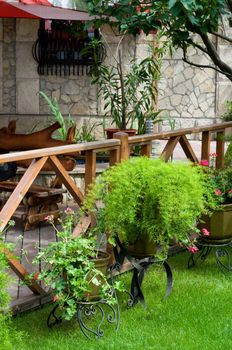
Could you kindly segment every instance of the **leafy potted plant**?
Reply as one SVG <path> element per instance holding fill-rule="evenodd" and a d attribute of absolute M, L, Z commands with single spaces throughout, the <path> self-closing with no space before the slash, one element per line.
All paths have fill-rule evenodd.
<path fill-rule="evenodd" d="M 216 206 L 215 210 L 209 215 L 203 216 L 201 221 L 198 226 L 202 234 L 204 240 L 210 243 L 225 243 L 232 240 L 232 168 L 228 167 L 220 169 L 215 169 L 215 160 L 217 156 L 216 152 L 210 155 L 210 162 L 204 160 L 199 164 L 206 170 L 204 170 L 207 175 L 208 186 L 211 192 L 215 202 Z"/>
<path fill-rule="evenodd" d="M 94 236 L 83 236 L 73 237 L 73 230 L 78 220 L 77 215 L 72 209 L 68 208 L 65 210 L 66 217 L 59 219 L 59 227 L 56 226 L 52 217 L 46 218 L 52 225 L 56 231 L 58 241 L 51 243 L 45 248 L 40 250 L 34 262 L 40 261 L 43 266 L 43 271 L 36 275 L 36 277 L 43 281 L 45 285 L 50 287 L 54 296 L 54 299 L 58 304 L 62 311 L 62 318 L 70 320 L 76 312 L 78 304 L 82 301 L 86 301 L 102 299 L 112 303 L 115 301 L 111 286 L 108 281 L 106 272 L 110 257 L 108 253 L 98 250 Z M 35 281 L 35 274 L 32 277 Z"/>
<path fill-rule="evenodd" d="M 104 223 L 106 229 L 109 233 L 110 242 L 115 243 L 115 239 L 117 235 L 124 244 L 133 245 L 137 244 L 139 251 L 135 252 L 133 256 L 150 255 L 157 255 L 165 257 L 170 243 L 174 239 L 178 242 L 191 248 L 195 246 L 189 237 L 190 233 L 197 232 L 196 223 L 200 216 L 214 206 L 214 201 L 206 181 L 206 175 L 199 167 L 188 164 L 180 163 L 165 163 L 161 160 L 153 160 L 143 157 L 132 158 L 117 165 L 102 174 L 89 192 L 85 200 L 84 207 L 96 214 L 101 218 L 100 223 Z M 141 252 L 142 239 L 145 243 L 145 246 L 150 247 L 154 244 L 160 248 L 156 251 Z M 100 200 L 103 204 L 100 209 L 96 209 L 95 204 L 96 200 Z"/>
<path fill-rule="evenodd" d="M 151 51 L 147 58 L 139 62 L 132 60 L 127 71 L 123 66 L 120 48 L 121 40 L 119 41 L 115 56 L 111 51 L 109 46 L 110 53 L 114 63 L 110 65 L 99 64 L 95 54 L 95 65 L 92 70 L 92 83 L 99 85 L 98 97 L 102 97 L 104 102 L 103 108 L 104 112 L 103 117 L 103 124 L 108 138 L 112 137 L 113 133 L 120 131 L 126 132 L 132 137 L 135 133 L 142 134 L 145 132 L 146 119 L 150 119 L 155 120 L 159 112 L 155 111 L 154 105 L 156 104 L 157 94 L 157 82 L 160 76 L 161 59 L 165 49 L 158 48 L 155 53 Z M 113 128 L 106 129 L 106 119 L 107 115 L 111 117 Z M 93 40 L 90 46 L 95 48 L 99 45 L 103 45 L 99 41 Z M 101 32 L 103 40 L 104 36 Z"/>

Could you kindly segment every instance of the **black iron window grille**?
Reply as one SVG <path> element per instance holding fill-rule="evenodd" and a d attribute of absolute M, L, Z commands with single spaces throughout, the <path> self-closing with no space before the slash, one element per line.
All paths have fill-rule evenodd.
<path fill-rule="evenodd" d="M 34 44 L 32 49 L 32 53 L 34 58 L 38 64 L 38 75 L 89 75 L 97 57 L 98 64 L 102 62 L 105 56 L 105 50 L 103 45 L 98 45 L 94 49 L 89 45 L 93 39 L 100 39 L 99 31 L 95 29 L 84 30 L 84 23 L 77 21 L 69 21 L 53 20 L 49 21 L 41 20 L 38 32 L 38 38 Z"/>

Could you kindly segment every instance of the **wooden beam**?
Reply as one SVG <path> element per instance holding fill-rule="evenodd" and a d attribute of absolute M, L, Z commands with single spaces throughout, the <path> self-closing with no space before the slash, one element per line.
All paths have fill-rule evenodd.
<path fill-rule="evenodd" d="M 176 136 L 178 137 L 171 137 L 168 141 L 163 151 L 162 152 L 160 157 L 166 162 L 167 162 L 172 155 L 175 148 L 180 139 L 181 136 Z"/>
<path fill-rule="evenodd" d="M 75 201 L 76 201 L 78 205 L 81 205 L 84 199 L 84 195 L 83 194 L 76 184 L 72 178 L 64 168 L 56 156 L 50 156 L 48 160 L 59 178 L 60 178 L 62 182 L 73 197 Z"/>
<path fill-rule="evenodd" d="M 91 217 L 90 215 L 86 215 L 86 216 L 81 217 L 79 222 L 75 228 L 74 228 L 73 232 L 73 236 L 76 237 L 81 235 L 82 234 L 86 233 L 91 224 Z"/>
<path fill-rule="evenodd" d="M 224 162 L 225 144 L 225 131 L 223 130 L 218 132 L 217 131 L 216 147 L 216 151 L 217 155 L 216 160 L 216 168 L 223 168 L 224 166 Z"/>
<path fill-rule="evenodd" d="M 204 131 L 202 134 L 202 141 L 201 156 L 201 160 L 205 160 L 209 161 L 210 147 L 210 140 L 211 142 L 210 132 L 208 131 Z"/>
<path fill-rule="evenodd" d="M 96 176 L 96 153 L 92 150 L 88 150 L 90 151 L 86 151 L 85 166 L 85 192 L 86 194 L 88 190 L 88 186 L 92 183 Z"/>
<path fill-rule="evenodd" d="M 191 146 L 191 145 L 186 136 L 181 136 L 180 140 L 179 141 L 180 144 L 187 158 L 191 161 L 195 163 L 198 163 L 198 160 Z"/>
<path fill-rule="evenodd" d="M 37 284 L 35 280 L 33 283 L 29 283 L 28 278 L 29 274 L 27 270 L 25 268 L 14 255 L 13 253 L 9 252 L 9 250 L 5 248 L 3 248 L 5 254 L 9 264 L 11 268 L 15 273 L 28 287 L 33 293 L 38 295 L 42 295 L 46 294 L 45 290 L 38 284 Z"/>
<path fill-rule="evenodd" d="M 46 162 L 48 158 L 44 157 L 38 160 L 33 160 L 32 162 L 24 174 L 14 190 L 4 206 L 0 213 L 0 230 L 3 230 L 14 213 L 20 203 L 29 189 L 35 179 Z"/>

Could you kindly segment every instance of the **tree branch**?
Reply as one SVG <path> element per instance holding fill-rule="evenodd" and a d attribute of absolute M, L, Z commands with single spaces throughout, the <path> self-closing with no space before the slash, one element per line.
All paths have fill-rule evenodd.
<path fill-rule="evenodd" d="M 199 64 L 189 61 L 186 54 L 186 50 L 183 50 L 183 55 L 184 57 L 182 58 L 183 62 L 184 62 L 192 66 L 199 68 L 208 69 L 212 69 L 222 74 L 227 75 L 226 73 L 218 69 L 214 66 L 209 65 L 205 65 Z M 227 77 L 230 79 L 230 76 Z"/>
<path fill-rule="evenodd" d="M 228 37 L 218 33 L 213 32 L 210 34 L 212 34 L 222 39 L 231 43 L 232 43 L 232 39 Z"/>
<path fill-rule="evenodd" d="M 208 51 L 202 46 L 201 45 L 196 43 L 192 40 L 191 39 L 191 44 L 195 47 L 197 48 L 206 54 L 209 55 Z"/>
<path fill-rule="evenodd" d="M 211 41 L 209 39 L 207 34 L 199 32 L 198 34 L 199 34 L 203 41 L 210 57 L 215 65 L 221 70 L 221 73 L 225 75 L 232 81 L 232 68 L 224 62 L 221 59 L 217 52 L 215 47 Z"/>
<path fill-rule="evenodd" d="M 232 14 L 232 0 L 227 0 L 226 2 L 229 10 Z"/>

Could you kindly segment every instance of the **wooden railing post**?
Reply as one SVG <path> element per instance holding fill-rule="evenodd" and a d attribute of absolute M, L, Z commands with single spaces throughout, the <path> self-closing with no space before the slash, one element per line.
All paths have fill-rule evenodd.
<path fill-rule="evenodd" d="M 120 162 L 129 158 L 129 149 L 128 138 L 128 134 L 122 132 L 118 132 L 113 135 L 114 140 L 115 139 L 119 139 L 120 141 L 120 147 L 119 162 Z"/>
<path fill-rule="evenodd" d="M 210 147 L 210 133 L 209 131 L 206 131 L 202 132 L 202 141 L 201 156 L 201 160 L 205 160 L 209 161 Z"/>
<path fill-rule="evenodd" d="M 216 160 L 216 168 L 223 168 L 224 164 L 224 159 L 225 141 L 225 130 L 222 130 L 217 132 L 216 145 L 216 151 L 217 155 Z"/>
<path fill-rule="evenodd" d="M 87 152 L 86 150 L 85 169 L 85 193 L 87 193 L 88 187 L 93 181 L 96 176 L 96 153 L 92 150 L 88 150 Z"/>

